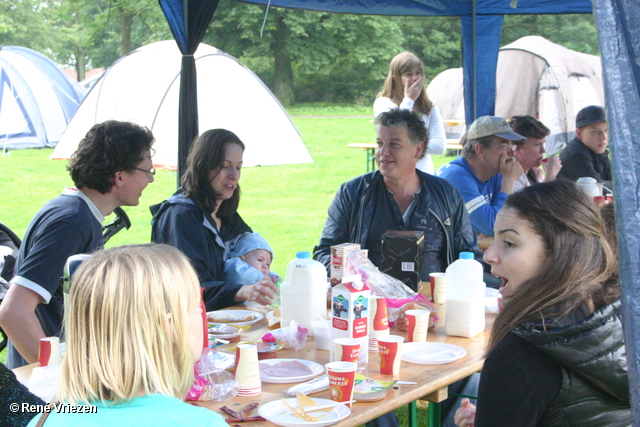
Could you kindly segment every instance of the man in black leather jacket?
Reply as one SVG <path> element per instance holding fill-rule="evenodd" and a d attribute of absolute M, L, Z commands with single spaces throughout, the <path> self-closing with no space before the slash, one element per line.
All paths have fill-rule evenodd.
<path fill-rule="evenodd" d="M 380 266 L 381 256 L 381 237 L 388 230 L 400 230 L 423 231 L 425 236 L 424 253 L 420 276 L 425 280 L 431 272 L 444 272 L 447 266 L 458 258 L 461 251 L 472 251 L 476 253 L 478 260 L 482 262 L 482 253 L 478 250 L 476 237 L 471 227 L 468 214 L 462 198 L 457 190 L 444 180 L 425 173 L 415 168 L 417 161 L 424 156 L 428 139 L 427 131 L 420 119 L 409 111 L 396 109 L 380 115 L 376 120 L 378 128 L 376 159 L 379 170 L 358 177 L 342 185 L 330 206 L 320 242 L 314 249 L 314 258 L 330 268 L 330 246 L 344 243 L 359 243 L 363 249 L 368 249 L 368 255 L 374 265 Z M 484 275 L 488 286 L 499 287 L 497 279 L 488 273 Z"/>
<path fill-rule="evenodd" d="M 423 231 L 425 244 L 421 273 L 421 278 L 427 278 L 430 272 L 444 272 L 447 266 L 458 258 L 459 252 L 472 251 L 476 253 L 476 258 L 482 262 L 482 254 L 477 247 L 477 241 L 463 199 L 457 190 L 446 181 L 416 169 L 417 161 L 424 156 L 428 141 L 428 134 L 423 122 L 418 116 L 407 110 L 393 109 L 376 117 L 377 139 L 376 161 L 379 170 L 358 177 L 342 185 L 330 206 L 320 242 L 314 249 L 314 258 L 330 268 L 330 246 L 344 243 L 359 243 L 363 249 L 368 249 L 368 256 L 374 265 L 380 266 L 381 256 L 381 237 L 388 230 L 400 230 Z M 464 394 L 475 393 L 477 389 L 477 378 L 461 380 L 451 385 L 448 390 Z M 392 427 L 398 425 L 397 417 L 391 412 L 367 423 L 367 427 Z M 452 419 L 456 402 L 455 397 L 442 402 L 442 415 Z M 501 282 L 487 271 L 484 279 L 488 286 L 498 288 Z"/>

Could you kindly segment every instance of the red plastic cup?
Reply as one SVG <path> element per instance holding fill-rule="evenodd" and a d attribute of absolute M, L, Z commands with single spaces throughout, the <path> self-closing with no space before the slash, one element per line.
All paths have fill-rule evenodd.
<path fill-rule="evenodd" d="M 432 301 L 435 303 L 446 303 L 446 273 L 439 272 L 429 273 Z"/>
<path fill-rule="evenodd" d="M 384 375 L 397 375 L 400 369 L 401 353 L 402 344 L 404 340 L 404 337 L 396 335 L 391 335 L 378 338 L 378 352 L 380 356 L 380 372 Z"/>
<path fill-rule="evenodd" d="M 357 362 L 360 352 L 360 340 L 352 338 L 337 338 L 333 340 L 335 359 L 335 361 Z"/>
<path fill-rule="evenodd" d="M 330 396 L 331 400 L 339 402 L 348 402 L 353 400 L 353 394 L 357 364 L 353 362 L 337 361 L 328 363 L 326 366 L 329 382 Z M 345 405 L 351 408 L 351 402 Z"/>
<path fill-rule="evenodd" d="M 426 340 L 429 321 L 430 311 L 419 309 L 412 309 L 405 312 L 407 323 L 407 342 L 425 342 Z"/>
<path fill-rule="evenodd" d="M 58 364 L 61 362 L 61 357 L 60 342 L 58 337 L 48 337 L 40 339 L 39 348 L 38 366 L 43 367 Z"/>

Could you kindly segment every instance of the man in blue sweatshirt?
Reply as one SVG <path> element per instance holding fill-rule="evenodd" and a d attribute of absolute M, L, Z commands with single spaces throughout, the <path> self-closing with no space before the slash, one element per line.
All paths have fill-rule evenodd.
<path fill-rule="evenodd" d="M 524 137 L 514 132 L 504 117 L 484 116 L 475 120 L 461 139 L 461 144 L 463 148 L 461 156 L 443 166 L 437 171 L 436 175 L 446 180 L 456 188 L 461 194 L 470 217 L 472 228 L 480 235 L 493 236 L 493 227 L 496 215 L 503 205 L 508 195 L 514 191 L 514 186 L 519 177 L 523 174 L 523 169 L 514 157 L 515 149 L 514 141 L 524 140 Z"/>

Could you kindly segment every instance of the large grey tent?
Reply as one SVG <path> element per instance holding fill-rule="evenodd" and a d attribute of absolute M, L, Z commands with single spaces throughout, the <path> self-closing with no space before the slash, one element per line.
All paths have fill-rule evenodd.
<path fill-rule="evenodd" d="M 530 115 L 538 118 L 551 130 L 551 134 L 547 139 L 546 148 L 549 153 L 557 153 L 573 138 L 575 131 L 575 116 L 579 110 L 588 105 L 605 105 L 600 58 L 571 50 L 538 36 L 528 36 L 519 39 L 501 48 L 499 52 L 496 79 L 496 99 L 495 116 L 508 117 L 515 115 Z M 464 119 L 463 73 L 461 68 L 444 70 L 434 78 L 428 88 L 429 97 L 438 105 L 444 119 Z M 449 138 L 457 138 L 464 132 L 464 125 L 449 130 Z"/>

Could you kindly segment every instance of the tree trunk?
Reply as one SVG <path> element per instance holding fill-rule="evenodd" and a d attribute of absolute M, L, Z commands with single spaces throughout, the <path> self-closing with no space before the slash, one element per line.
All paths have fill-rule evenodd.
<path fill-rule="evenodd" d="M 85 57 L 85 53 L 83 49 L 76 47 L 74 50 L 74 55 L 76 62 L 77 80 L 79 82 L 85 79 L 86 71 Z"/>
<path fill-rule="evenodd" d="M 120 9 L 121 25 L 121 56 L 125 55 L 131 51 L 131 33 L 132 23 L 134 15 L 131 13 Z"/>
<path fill-rule="evenodd" d="M 276 18 L 276 30 L 274 34 L 274 41 L 271 46 L 274 56 L 274 93 L 283 106 L 291 106 L 294 102 L 294 96 L 293 83 L 294 79 L 290 56 L 287 50 L 287 41 L 288 31 L 282 13 L 279 12 L 275 14 Z"/>

